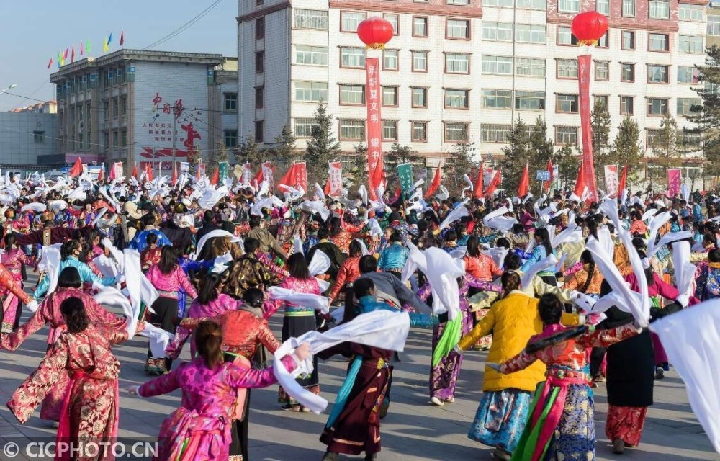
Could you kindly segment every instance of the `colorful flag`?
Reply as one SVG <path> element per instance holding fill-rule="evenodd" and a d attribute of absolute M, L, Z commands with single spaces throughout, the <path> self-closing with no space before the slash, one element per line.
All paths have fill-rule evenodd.
<path fill-rule="evenodd" d="M 75 50 L 73 45 L 71 53 L 71 63 L 73 63 L 75 58 Z"/>
<path fill-rule="evenodd" d="M 110 33 L 107 39 L 107 43 L 109 46 L 112 42 L 112 37 L 113 39 L 112 33 Z"/>
<path fill-rule="evenodd" d="M 77 157 L 75 162 L 69 173 L 70 177 L 75 177 L 80 176 L 81 173 L 82 175 L 83 169 L 82 162 L 80 157 Z"/>
<path fill-rule="evenodd" d="M 53 63 L 54 62 L 52 57 L 51 57 L 48 63 L 47 67 L 49 70 L 52 65 Z"/>
<path fill-rule="evenodd" d="M 84 44 L 81 40 L 79 47 L 80 47 L 80 56 L 83 56 L 84 54 Z"/>
<path fill-rule="evenodd" d="M 91 44 L 89 40 L 86 40 L 85 45 L 85 52 L 88 54 L 92 53 L 91 52 Z"/>
<path fill-rule="evenodd" d="M 550 160 L 549 158 L 547 166 L 547 170 L 549 174 L 549 180 L 544 183 L 543 188 L 545 192 L 549 191 L 551 185 L 554 181 L 554 170 L 552 162 L 551 158 Z"/>
<path fill-rule="evenodd" d="M 124 44 L 124 31 L 121 31 L 121 34 L 119 44 L 122 47 Z"/>
<path fill-rule="evenodd" d="M 521 198 L 527 195 L 529 191 L 529 166 L 526 162 L 526 165 L 523 171 L 518 188 L 518 197 Z"/>
<path fill-rule="evenodd" d="M 441 173 L 442 167 L 440 166 L 439 165 L 435 172 L 433 179 L 429 187 L 426 192 L 426 197 L 431 197 L 433 193 L 437 190 L 441 183 Z"/>
<path fill-rule="evenodd" d="M 64 53 L 63 58 L 65 61 L 68 57 L 69 53 L 69 48 L 66 48 L 65 52 Z"/>
<path fill-rule="evenodd" d="M 483 164 L 481 163 L 478 174 L 478 177 L 474 186 L 473 196 L 478 199 L 483 197 L 483 177 L 484 171 Z"/>
<path fill-rule="evenodd" d="M 104 38 L 103 47 L 103 52 L 106 53 L 109 51 L 109 43 L 106 38 L 105 40 Z"/>

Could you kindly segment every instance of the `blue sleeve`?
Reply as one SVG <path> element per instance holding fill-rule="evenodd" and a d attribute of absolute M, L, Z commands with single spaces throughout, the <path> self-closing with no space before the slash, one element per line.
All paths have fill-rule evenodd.
<path fill-rule="evenodd" d="M 32 296 L 36 299 L 46 294 L 49 288 L 50 282 L 49 278 L 49 274 L 46 272 L 38 284 Z"/>
<path fill-rule="evenodd" d="M 536 246 L 533 251 L 530 257 L 522 266 L 520 270 L 524 273 L 528 271 L 531 266 L 545 258 L 544 257 L 544 247 Z"/>
<path fill-rule="evenodd" d="M 380 257 L 378 263 L 378 267 L 380 270 L 384 270 L 386 266 L 388 249 L 384 249 L 380 255 Z"/>
<path fill-rule="evenodd" d="M 163 233 L 158 233 L 158 246 L 172 246 L 173 244 L 171 240 Z"/>
<path fill-rule="evenodd" d="M 438 318 L 436 315 L 426 314 L 413 313 L 409 313 L 410 319 L 410 326 L 414 328 L 418 328 L 429 329 L 439 324 Z"/>
<path fill-rule="evenodd" d="M 196 271 L 208 269 L 214 266 L 215 259 L 210 260 L 206 261 L 194 261 L 189 259 L 183 263 L 182 267 L 185 272 L 192 270 Z"/>

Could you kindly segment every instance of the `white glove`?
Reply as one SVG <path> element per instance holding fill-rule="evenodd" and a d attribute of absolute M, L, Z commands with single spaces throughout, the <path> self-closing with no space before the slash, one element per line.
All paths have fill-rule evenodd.
<path fill-rule="evenodd" d="M 141 386 L 136 385 L 133 385 L 129 386 L 125 389 L 126 393 L 131 394 L 129 395 L 139 396 L 139 387 Z"/>
<path fill-rule="evenodd" d="M 228 252 L 223 255 L 221 255 L 215 258 L 215 265 L 226 264 L 234 260 L 230 252 Z"/>
<path fill-rule="evenodd" d="M 38 304 L 37 300 L 33 299 L 26 305 L 26 308 L 32 313 L 36 312 L 38 308 Z"/>
<path fill-rule="evenodd" d="M 679 295 L 676 299 L 676 302 L 680 304 L 683 308 L 687 307 L 689 303 L 689 296 L 685 294 L 681 294 L 683 295 Z"/>
<path fill-rule="evenodd" d="M 495 371 L 499 372 L 501 371 L 500 366 L 500 364 L 494 363 L 486 363 L 486 366 L 491 369 Z"/>

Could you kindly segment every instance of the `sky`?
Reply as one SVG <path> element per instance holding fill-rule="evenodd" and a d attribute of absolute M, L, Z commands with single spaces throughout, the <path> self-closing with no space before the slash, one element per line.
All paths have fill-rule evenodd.
<path fill-rule="evenodd" d="M 176 30 L 213 4 L 216 0 L 34 0 L 19 1 L 2 0 L 0 4 L 0 65 L 0 91 L 13 84 L 18 85 L 7 94 L 0 93 L 0 112 L 33 104 L 39 100 L 54 100 L 54 85 L 49 83 L 49 75 L 57 69 L 57 54 L 74 44 L 77 61 L 80 42 L 90 41 L 92 58 L 102 55 L 103 39 L 112 32 L 113 40 L 109 53 L 118 50 L 121 30 L 125 37 L 124 49 L 142 49 Z M 238 0 L 219 0 L 218 5 L 188 29 L 153 50 L 218 53 L 231 57 L 237 57 L 237 22 Z M 55 60 L 50 70 L 46 68 L 51 57 Z"/>

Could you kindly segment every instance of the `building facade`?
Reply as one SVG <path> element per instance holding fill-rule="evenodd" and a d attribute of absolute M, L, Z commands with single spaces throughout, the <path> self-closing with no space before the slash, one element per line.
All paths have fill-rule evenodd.
<path fill-rule="evenodd" d="M 51 75 L 50 81 L 56 85 L 58 109 L 58 129 L 59 153 L 65 157 L 80 156 L 86 162 L 108 163 L 122 161 L 128 173 L 135 164 L 152 163 L 156 173 L 170 174 L 173 161 L 184 161 L 188 156 L 205 155 L 213 148 L 211 135 L 218 131 L 211 123 L 211 115 L 221 110 L 212 106 L 212 96 L 216 90 L 215 69 L 225 61 L 221 55 L 123 49 L 98 58 L 87 58 L 65 66 Z"/>
<path fill-rule="evenodd" d="M 214 150 L 225 148 L 232 159 L 232 152 L 238 145 L 238 58 L 226 58 L 221 64 L 215 67 L 212 85 L 210 86 L 209 107 L 215 108 L 208 113 L 210 144 Z"/>
<path fill-rule="evenodd" d="M 38 111 L 24 110 L 22 111 L 0 112 L 0 169 L 20 172 L 39 170 L 44 170 L 44 159 L 58 152 L 56 139 L 58 118 L 56 114 Z"/>
<path fill-rule="evenodd" d="M 514 120 L 519 117 L 530 126 L 541 115 L 546 121 L 549 135 L 558 147 L 580 142 L 580 120 L 578 104 L 577 55 L 589 52 L 593 57 L 591 92 L 595 100 L 605 104 L 612 119 L 611 141 L 623 117 L 631 116 L 640 124 L 643 145 L 652 157 L 652 145 L 665 113 L 675 117 L 683 143 L 697 142 L 699 137 L 686 117 L 699 98 L 692 88 L 699 80 L 694 66 L 705 62 L 706 0 L 542 0 L 402 0 L 366 2 L 358 0 L 239 0 L 239 59 L 249 64 L 239 71 L 240 134 L 251 133 L 260 143 L 272 140 L 286 124 L 292 127 L 301 147 L 312 131 L 312 117 L 319 101 L 326 101 L 335 121 L 334 130 L 346 153 L 365 140 L 364 65 L 365 56 L 380 57 L 382 64 L 384 150 L 396 142 L 408 146 L 436 162 L 460 142 L 470 142 L 485 160 L 500 159 Z M 571 20 L 577 13 L 595 10 L 609 16 L 610 30 L 595 48 L 578 47 L 570 31 Z M 395 35 L 383 51 L 366 50 L 355 33 L 358 23 L 370 16 L 382 16 L 395 26 Z"/>

